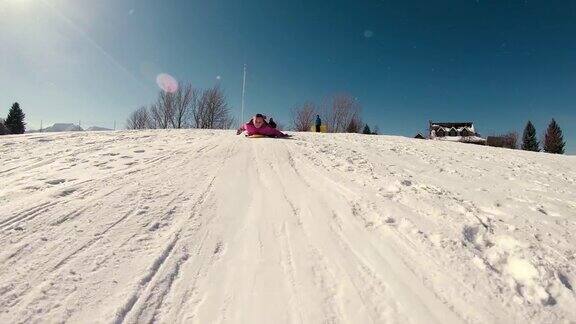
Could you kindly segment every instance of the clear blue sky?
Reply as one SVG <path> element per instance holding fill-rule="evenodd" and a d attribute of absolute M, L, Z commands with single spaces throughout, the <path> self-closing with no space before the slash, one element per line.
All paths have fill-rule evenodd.
<path fill-rule="evenodd" d="M 447 121 L 474 121 L 479 132 L 486 135 L 514 130 L 520 133 L 528 119 L 532 120 L 541 135 L 551 118 L 555 118 L 563 129 L 570 154 L 576 152 L 576 1 L 502 1 L 464 0 L 442 1 L 302 1 L 228 0 L 195 1 L 107 0 L 0 0 L 0 107 L 6 112 L 13 101 L 21 102 L 31 127 L 38 128 L 40 123 L 83 121 L 83 126 L 97 125 L 111 127 L 115 119 L 121 127 L 130 111 L 154 101 L 158 89 L 154 80 L 159 73 L 167 73 L 200 87 L 209 87 L 219 82 L 239 116 L 243 63 L 248 64 L 247 113 L 264 112 L 287 124 L 290 108 L 309 100 L 319 102 L 330 94 L 345 91 L 357 97 L 363 108 L 363 118 L 371 125 L 377 124 L 383 133 L 411 136 L 425 128 L 429 119 Z"/>

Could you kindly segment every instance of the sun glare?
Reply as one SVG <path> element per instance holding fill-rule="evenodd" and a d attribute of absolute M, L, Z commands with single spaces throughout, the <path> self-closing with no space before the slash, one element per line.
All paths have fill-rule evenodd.
<path fill-rule="evenodd" d="M 0 3 L 3 2 L 8 5 L 20 7 L 24 6 L 28 6 L 34 2 L 36 2 L 39 0 L 0 0 Z"/>

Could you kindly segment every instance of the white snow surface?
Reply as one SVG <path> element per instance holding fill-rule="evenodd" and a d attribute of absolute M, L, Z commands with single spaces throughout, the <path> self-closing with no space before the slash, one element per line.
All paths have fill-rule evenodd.
<path fill-rule="evenodd" d="M 0 137 L 0 323 L 216 323 L 570 323 L 576 321 L 576 158 L 472 145 L 388 136 L 341 134 L 294 133 L 293 139 L 247 139 L 230 131 L 158 130 L 85 133 L 74 132 Z"/>
<path fill-rule="evenodd" d="M 87 127 L 86 131 L 111 131 L 113 130 L 108 128 L 96 126 L 92 126 L 88 128 Z"/>

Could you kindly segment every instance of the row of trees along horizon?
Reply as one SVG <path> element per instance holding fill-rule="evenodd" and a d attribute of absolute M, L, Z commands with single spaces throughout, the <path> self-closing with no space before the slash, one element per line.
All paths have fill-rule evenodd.
<path fill-rule="evenodd" d="M 194 88 L 189 84 L 185 83 L 178 87 L 176 91 L 172 92 L 160 91 L 156 101 L 148 106 L 143 106 L 132 112 L 127 119 L 126 124 L 126 129 L 161 129 L 176 128 L 229 129 L 235 124 L 235 120 L 231 114 L 229 105 L 223 91 L 217 86 L 203 90 Z"/>
<path fill-rule="evenodd" d="M 545 133 L 541 137 L 541 141 L 538 141 L 536 129 L 532 122 L 528 121 L 524 129 L 520 145 L 518 145 L 519 137 L 516 132 L 510 132 L 504 135 L 498 136 L 488 136 L 486 145 L 514 149 L 520 149 L 528 151 L 540 152 L 542 147 L 543 151 L 548 153 L 563 154 L 565 153 L 565 146 L 566 142 L 564 141 L 562 131 L 555 119 L 552 119 L 549 124 Z"/>
<path fill-rule="evenodd" d="M 194 88 L 189 84 L 185 83 L 173 92 L 160 91 L 155 102 L 148 106 L 142 106 L 130 114 L 126 122 L 126 129 L 157 129 L 178 128 L 229 129 L 236 124 L 236 120 L 231 114 L 230 107 L 222 90 L 217 86 L 205 90 Z M 309 131 L 314 122 L 316 115 L 321 115 L 328 132 L 340 133 L 344 132 L 353 133 L 377 134 L 378 130 L 377 125 L 372 128 L 361 121 L 361 108 L 358 102 L 351 96 L 347 94 L 337 94 L 332 96 L 320 106 L 310 101 L 291 110 L 291 122 L 290 129 L 296 131 Z M 284 124 L 279 122 L 278 129 L 284 129 Z"/>
<path fill-rule="evenodd" d="M 566 142 L 563 140 L 563 136 L 562 131 L 556 121 L 553 118 L 550 123 L 544 136 L 543 148 L 545 152 L 560 154 L 565 154 L 565 146 Z M 523 139 L 522 148 L 523 150 L 536 151 L 536 152 L 540 151 L 540 144 L 536 137 L 536 130 L 533 124 L 529 120 L 523 134 Z"/>
<path fill-rule="evenodd" d="M 147 129 L 188 128 L 215 129 L 229 129 L 236 123 L 235 119 L 231 116 L 230 109 L 223 91 L 217 86 L 203 90 L 194 88 L 189 84 L 185 84 L 173 92 L 160 91 L 156 102 L 147 107 L 142 107 L 131 113 L 127 120 L 127 129 Z M 378 126 L 371 127 L 361 122 L 361 106 L 353 97 L 347 94 L 337 94 L 332 96 L 320 106 L 310 101 L 291 110 L 291 129 L 295 131 L 309 131 L 314 122 L 316 115 L 324 116 L 324 122 L 329 132 L 340 133 L 378 134 Z M 517 146 L 518 136 L 514 131 L 500 137 L 503 141 L 495 145 L 514 149 L 519 148 L 523 150 L 539 152 L 541 144 L 544 152 L 564 155 L 566 143 L 563 139 L 562 130 L 553 118 L 543 136 L 542 143 L 538 141 L 535 127 L 529 120 L 524 129 L 521 145 Z M 0 135 L 17 134 L 24 134 L 26 125 L 25 120 L 25 115 L 19 104 L 15 102 L 11 107 L 5 120 L 0 117 Z M 279 129 L 284 128 L 279 122 Z"/>
<path fill-rule="evenodd" d="M 204 90 L 194 88 L 186 83 L 173 93 L 160 91 L 156 102 L 147 107 L 141 107 L 129 115 L 127 122 L 127 129 L 185 128 L 229 129 L 236 123 L 230 112 L 229 105 L 223 92 L 218 86 Z M 306 102 L 302 105 L 291 109 L 290 129 L 296 131 L 309 131 L 314 123 L 316 115 L 320 115 L 323 119 L 328 132 L 339 133 L 351 133 L 378 134 L 377 124 L 371 129 L 367 123 L 363 123 L 361 119 L 361 106 L 355 98 L 345 93 L 339 93 L 331 96 L 319 105 L 311 101 Z M 564 154 L 565 143 L 563 140 L 562 131 L 553 118 L 544 136 L 543 147 L 544 151 L 550 153 Z M 540 143 L 536 137 L 536 129 L 529 120 L 523 134 L 521 149 L 531 151 L 540 151 Z M 492 145 L 510 148 L 518 149 L 518 135 L 514 131 L 505 135 L 497 137 L 501 141 Z M 278 122 L 278 128 L 283 129 L 284 125 Z"/>

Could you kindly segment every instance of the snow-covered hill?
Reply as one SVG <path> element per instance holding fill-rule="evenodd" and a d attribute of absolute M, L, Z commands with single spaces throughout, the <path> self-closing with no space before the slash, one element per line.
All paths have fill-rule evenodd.
<path fill-rule="evenodd" d="M 414 140 L 401 137 L 296 133 L 292 140 L 248 139 L 226 131 L 160 131 L 36 134 L 0 137 L 0 323 L 58 322 L 145 323 L 253 323 L 290 322 L 313 323 L 567 323 L 576 321 L 576 158 L 445 142 Z"/>
<path fill-rule="evenodd" d="M 90 131 L 111 131 L 113 130 L 108 128 L 96 126 L 92 126 L 88 128 L 85 130 Z"/>

